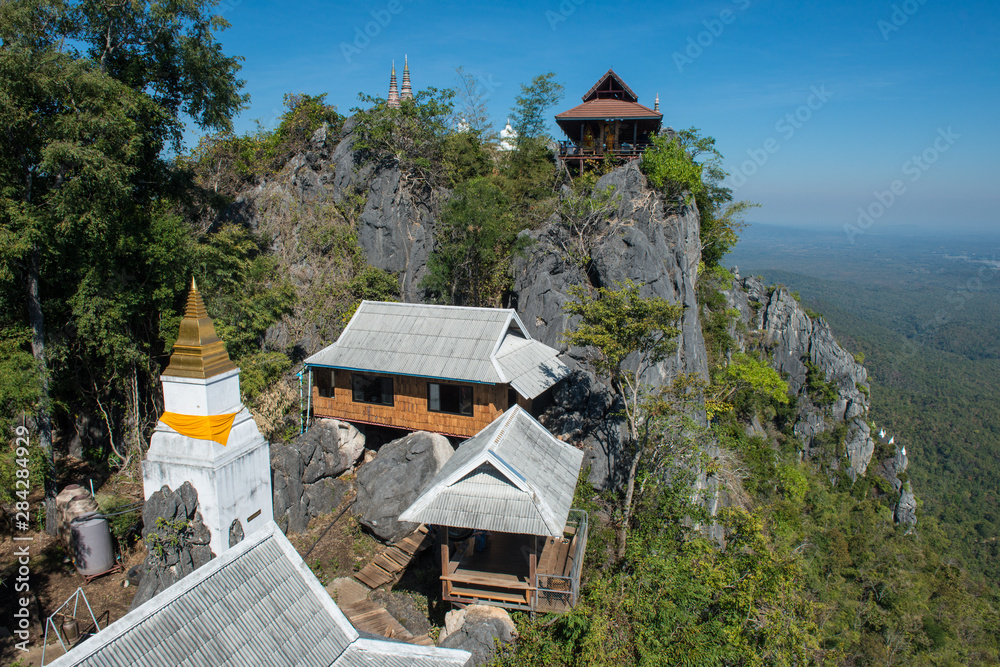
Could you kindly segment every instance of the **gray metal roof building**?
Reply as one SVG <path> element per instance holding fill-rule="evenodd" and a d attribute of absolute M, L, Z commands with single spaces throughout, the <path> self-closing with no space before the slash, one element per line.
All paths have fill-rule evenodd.
<path fill-rule="evenodd" d="M 256 665 L 283 665 L 307 667 L 352 667 L 387 665 L 394 667 L 459 667 L 468 663 L 471 655 L 465 651 L 419 646 L 360 636 L 276 525 L 272 522 L 48 665 L 52 667 L 201 667 L 246 667 Z"/>
<path fill-rule="evenodd" d="M 555 438 L 527 412 L 517 405 L 508 410 L 477 435 L 464 442 L 409 508 L 400 515 L 400 520 L 439 525 L 530 535 L 562 536 L 571 505 L 584 452 Z"/>
<path fill-rule="evenodd" d="M 525 398 L 534 398 L 568 374 L 570 369 L 557 358 L 558 351 L 531 338 L 514 310 L 363 301 L 336 343 L 307 358 L 305 365 L 491 384 L 509 384 Z"/>

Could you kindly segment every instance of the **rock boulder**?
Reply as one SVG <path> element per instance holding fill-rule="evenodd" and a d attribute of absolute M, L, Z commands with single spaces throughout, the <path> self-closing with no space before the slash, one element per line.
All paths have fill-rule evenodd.
<path fill-rule="evenodd" d="M 271 445 L 271 453 L 273 507 L 274 521 L 288 534 L 305 531 L 311 518 L 332 512 L 338 505 L 349 485 L 345 482 L 336 478 L 349 469 L 360 459 L 364 451 L 365 438 L 356 428 L 346 422 L 330 419 L 317 419 L 308 431 L 287 445 Z"/>
<path fill-rule="evenodd" d="M 210 532 L 198 511 L 198 493 L 189 482 L 185 482 L 176 492 L 165 486 L 151 495 L 143 507 L 143 539 L 150 551 L 139 569 L 140 579 L 138 590 L 130 607 L 134 609 L 215 557 L 210 548 Z"/>
<path fill-rule="evenodd" d="M 361 523 L 386 542 L 394 542 L 416 529 L 417 524 L 398 521 L 398 517 L 418 496 L 433 476 L 439 471 L 454 452 L 447 438 L 439 434 L 418 431 L 383 445 L 374 459 L 360 468 L 357 477 L 357 498 L 353 508 L 354 513 Z"/>
<path fill-rule="evenodd" d="M 492 658 L 498 641 L 502 644 L 510 644 L 516 639 L 516 630 L 508 612 L 500 608 L 483 605 L 471 605 L 464 609 L 450 611 L 446 616 L 446 625 L 438 641 L 440 647 L 469 651 L 472 655 L 469 666 L 474 667 L 488 664 Z"/>

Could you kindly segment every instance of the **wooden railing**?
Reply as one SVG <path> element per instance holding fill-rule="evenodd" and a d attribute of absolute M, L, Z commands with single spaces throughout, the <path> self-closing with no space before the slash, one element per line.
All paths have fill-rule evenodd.
<path fill-rule="evenodd" d="M 611 149 L 587 148 L 575 144 L 569 141 L 561 141 L 558 156 L 562 159 L 603 159 L 609 157 L 618 157 L 632 159 L 640 157 L 645 150 L 653 144 L 649 143 L 638 143 L 624 142 L 619 146 Z"/>

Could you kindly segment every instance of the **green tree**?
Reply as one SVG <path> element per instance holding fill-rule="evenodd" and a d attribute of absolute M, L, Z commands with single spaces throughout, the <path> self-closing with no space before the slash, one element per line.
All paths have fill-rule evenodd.
<path fill-rule="evenodd" d="M 640 167 L 654 186 L 660 189 L 670 198 L 688 205 L 694 200 L 699 212 L 703 262 L 710 268 L 716 266 L 737 241 L 739 232 L 745 225 L 743 218 L 746 212 L 759 204 L 742 201 L 732 203 L 732 191 L 722 184 L 727 174 L 722 167 L 722 156 L 715 147 L 715 138 L 701 135 L 697 128 L 689 128 L 672 135 L 662 134 L 652 138 L 653 146 L 644 153 Z"/>
<path fill-rule="evenodd" d="M 86 365 L 104 375 L 94 385 L 138 385 L 140 330 L 149 323 L 152 301 L 154 288 L 144 281 L 148 248 L 154 240 L 152 226 L 154 204 L 175 188 L 162 157 L 164 145 L 179 147 L 185 114 L 205 129 L 230 129 L 230 117 L 244 102 L 235 59 L 224 56 L 212 33 L 227 26 L 221 18 L 210 16 L 208 0 L 179 3 L 60 2 L 56 0 L 14 0 L 0 4 L 0 117 L 5 137 L 0 154 L 0 238 L 2 245 L 0 279 L 22 287 L 19 297 L 11 288 L 1 292 L 12 300 L 2 309 L 13 325 L 27 324 L 31 332 L 31 350 L 39 369 L 41 388 L 36 420 L 39 441 L 51 461 L 51 388 L 59 386 L 65 362 L 79 354 Z M 53 339 L 45 322 L 69 323 Z"/>
<path fill-rule="evenodd" d="M 656 443 L 647 415 L 649 394 L 646 376 L 661 361 L 676 350 L 677 323 L 682 315 L 682 307 L 659 297 L 641 297 L 639 286 L 630 281 L 625 281 L 614 288 L 598 288 L 596 295 L 590 295 L 585 287 L 571 288 L 570 292 L 574 299 L 563 306 L 566 312 L 579 318 L 573 329 L 564 334 L 568 343 L 589 348 L 591 352 L 587 360 L 597 375 L 606 380 L 615 396 L 621 400 L 626 430 L 626 442 L 622 443 L 628 466 L 619 537 L 618 555 L 622 557 L 626 549 L 628 530 L 631 521 L 635 488 L 641 460 Z"/>
<path fill-rule="evenodd" d="M 443 211 L 437 237 L 437 244 L 428 262 L 428 272 L 424 285 L 440 300 L 454 304 L 499 307 L 505 292 L 510 286 L 510 258 L 519 246 L 519 233 L 522 229 L 512 211 L 510 198 L 491 178 L 476 178 L 460 185 Z"/>
<path fill-rule="evenodd" d="M 404 170 L 410 171 L 423 178 L 433 180 L 440 176 L 443 156 L 444 139 L 450 132 L 450 123 L 455 93 L 452 89 L 438 89 L 431 87 L 417 93 L 412 100 L 402 100 L 399 107 L 389 107 L 383 98 L 360 94 L 358 99 L 368 107 L 351 109 L 355 114 L 357 140 L 353 146 L 370 159 L 378 161 L 385 160 L 398 163 Z"/>
<path fill-rule="evenodd" d="M 716 375 L 713 388 L 706 400 L 706 406 L 710 414 L 732 410 L 740 403 L 756 410 L 764 403 L 774 402 L 784 404 L 789 402 L 787 382 L 781 378 L 777 371 L 765 362 L 744 353 L 737 353 Z"/>
<path fill-rule="evenodd" d="M 521 84 L 520 93 L 515 99 L 516 104 L 512 109 L 513 126 L 518 134 L 517 138 L 519 143 L 523 140 L 543 138 L 547 137 L 547 117 L 544 112 L 562 99 L 564 87 L 555 80 L 555 73 L 548 72 L 533 78 L 529 84 Z"/>

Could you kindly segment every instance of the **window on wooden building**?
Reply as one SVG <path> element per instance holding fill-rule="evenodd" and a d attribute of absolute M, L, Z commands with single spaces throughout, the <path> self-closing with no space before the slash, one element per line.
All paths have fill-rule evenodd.
<path fill-rule="evenodd" d="M 335 394 L 334 371 L 331 369 L 317 368 L 313 370 L 313 384 L 317 389 L 319 396 L 325 398 L 334 398 Z"/>
<path fill-rule="evenodd" d="M 473 416 L 473 390 L 472 386 L 428 383 L 428 411 L 468 416 Z"/>
<path fill-rule="evenodd" d="M 352 374 L 352 397 L 354 402 L 358 402 L 392 406 L 394 398 L 393 387 L 393 379 L 389 377 L 381 377 L 359 374 Z"/>

